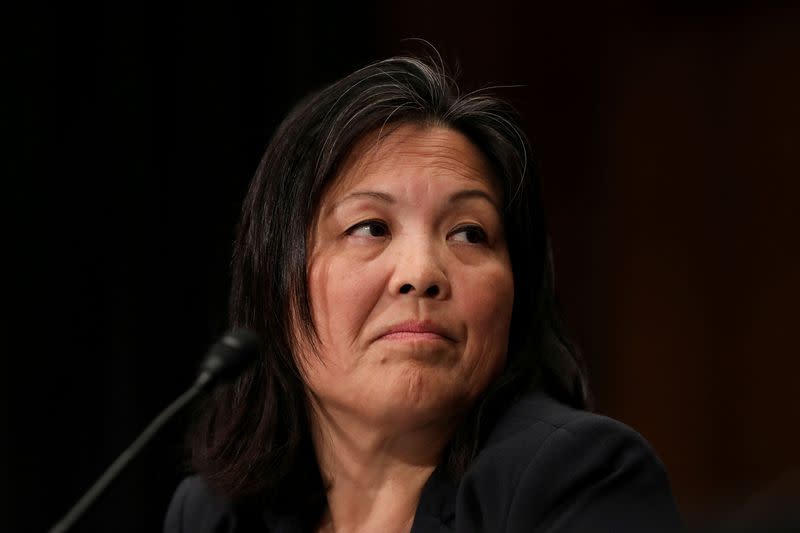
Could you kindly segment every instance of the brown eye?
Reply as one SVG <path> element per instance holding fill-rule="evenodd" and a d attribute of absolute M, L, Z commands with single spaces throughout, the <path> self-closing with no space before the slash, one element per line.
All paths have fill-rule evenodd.
<path fill-rule="evenodd" d="M 388 236 L 389 232 L 388 227 L 384 222 L 376 220 L 370 220 L 368 221 L 360 222 L 347 230 L 347 234 L 350 235 L 362 237 L 372 237 L 379 238 Z"/>
<path fill-rule="evenodd" d="M 487 242 L 487 236 L 483 229 L 478 226 L 472 225 L 467 226 L 463 226 L 455 230 L 450 234 L 450 238 L 453 240 L 474 244 L 479 244 Z"/>

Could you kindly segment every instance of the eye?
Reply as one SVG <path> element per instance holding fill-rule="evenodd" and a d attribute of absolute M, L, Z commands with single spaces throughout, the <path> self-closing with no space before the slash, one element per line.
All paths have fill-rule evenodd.
<path fill-rule="evenodd" d="M 389 232 L 388 227 L 385 223 L 379 220 L 367 220 L 359 223 L 349 228 L 346 232 L 348 235 L 362 237 L 367 237 L 380 238 L 388 236 Z"/>
<path fill-rule="evenodd" d="M 455 241 L 464 242 L 471 244 L 477 244 L 486 243 L 488 240 L 486 233 L 481 227 L 474 225 L 467 225 L 455 229 L 448 237 Z"/>

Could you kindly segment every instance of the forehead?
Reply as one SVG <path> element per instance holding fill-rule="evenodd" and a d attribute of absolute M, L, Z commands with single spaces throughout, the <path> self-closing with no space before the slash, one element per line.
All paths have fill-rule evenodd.
<path fill-rule="evenodd" d="M 490 164 L 478 148 L 465 136 L 459 132 L 445 127 L 404 124 L 389 131 L 373 132 L 356 144 L 334 179 L 326 196 L 329 201 L 353 189 L 364 186 L 389 186 L 405 179 L 420 175 L 431 177 L 447 177 L 454 183 L 487 189 L 499 199 L 499 188 Z"/>

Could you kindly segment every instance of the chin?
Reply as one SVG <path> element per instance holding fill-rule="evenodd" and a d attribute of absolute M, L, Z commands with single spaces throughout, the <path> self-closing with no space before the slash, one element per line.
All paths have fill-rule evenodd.
<path fill-rule="evenodd" d="M 431 372 L 408 370 L 397 375 L 389 377 L 378 390 L 372 391 L 371 398 L 365 398 L 364 404 L 369 407 L 371 419 L 376 423 L 398 424 L 404 426 L 440 422 L 444 419 L 459 418 L 469 407 L 478 393 L 472 394 L 466 383 Z"/>

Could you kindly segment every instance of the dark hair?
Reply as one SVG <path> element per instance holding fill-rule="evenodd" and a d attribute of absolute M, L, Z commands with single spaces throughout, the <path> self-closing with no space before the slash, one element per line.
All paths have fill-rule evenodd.
<path fill-rule="evenodd" d="M 408 123 L 452 128 L 468 137 L 491 163 L 503 190 L 505 231 L 513 270 L 515 292 L 506 368 L 477 402 L 448 447 L 443 463 L 455 478 L 463 474 L 477 452 L 481 440 L 502 408 L 523 391 L 538 387 L 571 406 L 587 408 L 588 394 L 585 371 L 577 353 L 564 334 L 555 309 L 552 262 L 528 141 L 519 128 L 515 112 L 508 104 L 481 91 L 463 94 L 440 62 L 397 56 L 364 67 L 303 100 L 280 125 L 265 152 L 246 195 L 234 250 L 230 307 L 232 326 L 254 329 L 265 341 L 263 356 L 235 382 L 220 387 L 208 403 L 191 440 L 193 467 L 232 501 L 265 501 L 275 505 L 296 506 L 323 505 L 325 492 L 312 447 L 302 378 L 293 354 L 292 323 L 310 340 L 315 337 L 307 290 L 306 269 L 307 234 L 326 186 L 359 139 L 384 127 Z"/>

